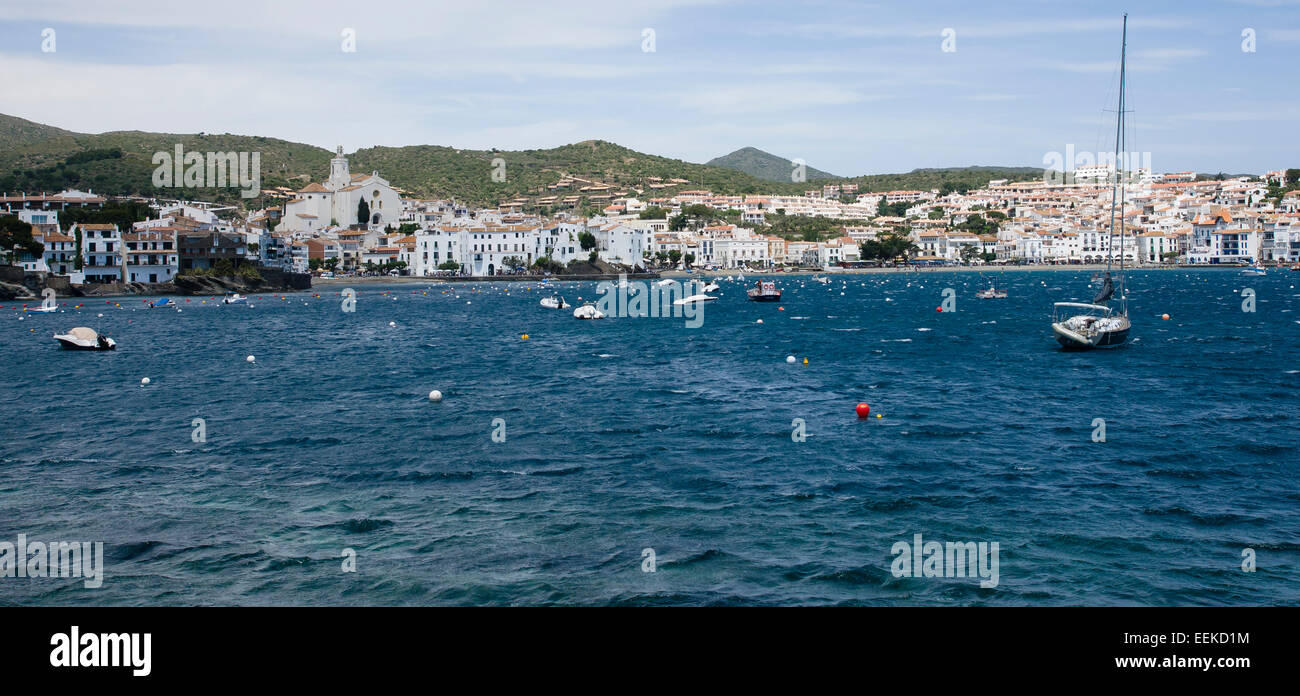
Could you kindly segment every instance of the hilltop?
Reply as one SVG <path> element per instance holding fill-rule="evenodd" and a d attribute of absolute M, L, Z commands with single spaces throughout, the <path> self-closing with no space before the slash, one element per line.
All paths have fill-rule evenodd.
<path fill-rule="evenodd" d="M 792 159 L 780 157 L 753 147 L 744 147 L 726 155 L 709 160 L 706 164 L 736 170 L 766 181 L 790 183 L 793 169 Z M 840 178 L 832 174 L 805 165 L 805 180 Z"/>

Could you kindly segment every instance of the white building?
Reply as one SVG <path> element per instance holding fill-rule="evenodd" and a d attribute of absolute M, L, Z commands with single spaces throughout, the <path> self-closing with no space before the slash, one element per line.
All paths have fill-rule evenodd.
<path fill-rule="evenodd" d="M 298 197 L 286 204 L 283 218 L 278 229 L 288 231 L 319 231 L 334 226 L 359 224 L 358 215 L 361 200 L 366 201 L 369 212 L 368 219 L 363 222 L 373 228 L 388 224 L 399 225 L 403 214 L 401 197 L 376 171 L 368 175 L 350 173 L 347 159 L 339 146 L 336 157 L 331 160 L 330 178 L 322 183 L 312 183 L 297 192 Z"/>

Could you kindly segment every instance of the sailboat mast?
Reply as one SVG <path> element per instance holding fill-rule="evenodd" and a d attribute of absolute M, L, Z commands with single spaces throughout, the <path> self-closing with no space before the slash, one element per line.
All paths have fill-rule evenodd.
<path fill-rule="evenodd" d="M 1115 177 L 1112 188 L 1112 195 L 1111 216 L 1108 237 L 1107 271 L 1109 273 L 1114 252 L 1113 246 L 1114 242 L 1115 216 L 1119 185 L 1119 159 L 1121 147 L 1124 99 L 1126 38 L 1126 30 L 1127 14 L 1125 14 L 1121 53 L 1120 87 L 1119 89 L 1117 121 L 1115 143 L 1115 160 L 1113 164 L 1115 168 Z"/>
<path fill-rule="evenodd" d="M 1122 190 L 1121 168 L 1122 164 L 1121 155 L 1124 145 L 1124 124 L 1126 73 L 1126 48 L 1127 14 L 1125 12 L 1123 22 L 1120 80 L 1114 159 L 1115 175 L 1114 186 L 1112 190 L 1111 222 L 1108 238 L 1107 273 L 1109 273 L 1114 254 L 1114 245 L 1117 201 L 1119 212 L 1120 236 L 1120 276 L 1119 289 L 1122 308 L 1125 297 L 1123 246 L 1124 241 L 1123 218 L 1124 194 Z"/>

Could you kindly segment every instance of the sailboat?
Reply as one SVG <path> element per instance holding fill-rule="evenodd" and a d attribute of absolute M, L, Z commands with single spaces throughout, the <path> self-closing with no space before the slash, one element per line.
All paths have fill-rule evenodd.
<path fill-rule="evenodd" d="M 1111 218 L 1106 271 L 1101 286 L 1092 303 L 1060 302 L 1054 304 L 1052 328 L 1057 341 L 1066 349 L 1087 349 L 1118 346 L 1127 341 L 1131 328 L 1127 305 L 1123 248 L 1124 234 L 1124 187 L 1122 183 L 1121 158 L 1125 141 L 1124 127 L 1126 70 L 1127 18 L 1125 13 L 1122 38 L 1119 98 L 1117 120 L 1115 157 L 1115 177 L 1112 189 Z M 1114 256 L 1114 243 L 1117 218 L 1119 223 L 1120 259 L 1118 275 L 1118 307 L 1113 307 L 1107 304 L 1115 294 L 1117 285 L 1111 274 L 1111 267 Z"/>

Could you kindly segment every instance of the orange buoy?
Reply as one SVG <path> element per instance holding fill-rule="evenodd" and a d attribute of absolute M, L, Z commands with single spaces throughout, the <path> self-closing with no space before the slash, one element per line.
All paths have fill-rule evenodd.
<path fill-rule="evenodd" d="M 1166 313 L 1162 315 L 1162 320 L 1166 321 L 1170 320 L 1170 315 Z"/>
<path fill-rule="evenodd" d="M 870 414 L 870 409 L 869 405 L 864 402 L 862 403 L 858 403 L 856 407 L 856 413 L 860 419 L 866 418 Z"/>

